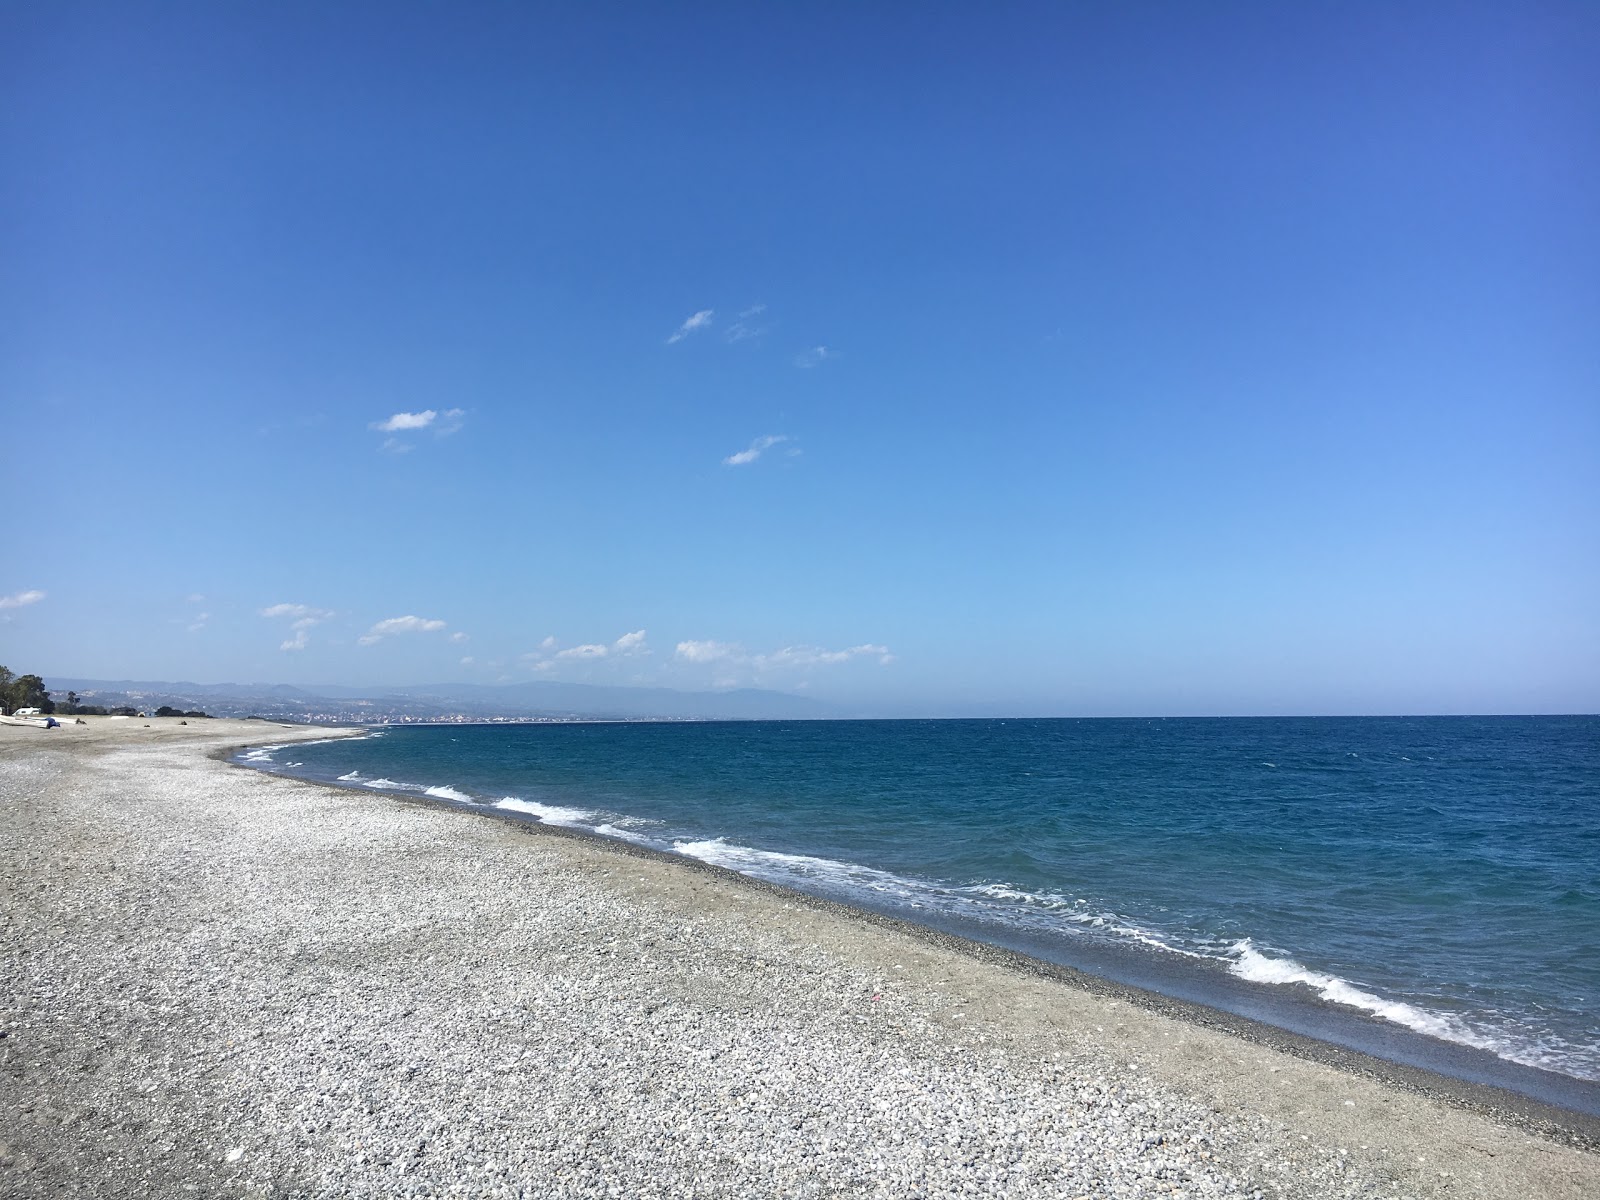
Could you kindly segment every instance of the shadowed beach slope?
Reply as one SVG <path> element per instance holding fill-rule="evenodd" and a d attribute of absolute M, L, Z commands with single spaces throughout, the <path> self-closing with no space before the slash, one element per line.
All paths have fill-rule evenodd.
<path fill-rule="evenodd" d="M 244 742 L 329 736 L 249 722 L 102 721 L 56 730 L 0 729 L 0 988 L 0 1195 L 477 1196 L 1584 1197 L 1600 1194 L 1594 1123 L 1412 1073 L 1317 1061 L 1294 1044 L 1065 972 L 662 857 L 416 804 L 231 768 L 214 755 Z"/>

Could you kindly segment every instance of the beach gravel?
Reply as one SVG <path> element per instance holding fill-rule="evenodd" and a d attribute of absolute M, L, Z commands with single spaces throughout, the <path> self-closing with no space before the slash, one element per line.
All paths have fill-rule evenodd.
<path fill-rule="evenodd" d="M 132 728 L 74 742 L 12 736 L 0 747 L 2 992 L 0 1010 L 0 1194 L 29 1196 L 944 1197 L 1265 1197 L 1576 1196 L 1600 1194 L 1595 1156 L 1409 1095 L 863 922 L 773 891 L 568 838 L 529 835 L 499 821 L 232 768 L 206 751 L 261 731 L 220 726 L 144 738 Z"/>

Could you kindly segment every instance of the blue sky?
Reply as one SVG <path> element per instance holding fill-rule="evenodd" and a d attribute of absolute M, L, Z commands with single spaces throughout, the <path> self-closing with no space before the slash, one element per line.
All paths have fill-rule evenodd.
<path fill-rule="evenodd" d="M 1594 711 L 1600 707 L 1600 288 L 1600 10 L 1590 4 L 1134 4 L 1001 5 L 0 5 L 0 410 L 10 514 L 0 530 L 0 662 L 59 676 L 382 684 L 539 679 L 796 689 L 872 712 L 1053 714 Z"/>

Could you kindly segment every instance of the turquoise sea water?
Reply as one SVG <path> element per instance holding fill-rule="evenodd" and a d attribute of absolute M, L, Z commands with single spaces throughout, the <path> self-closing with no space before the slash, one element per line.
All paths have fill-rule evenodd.
<path fill-rule="evenodd" d="M 832 898 L 843 899 L 1433 1067 L 1427 1046 L 1482 1053 L 1452 1071 L 1472 1077 L 1479 1058 L 1600 1082 L 1600 717 L 792 722 L 405 727 L 366 739 L 262 749 L 242 757 L 260 767 L 353 786 L 422 793 L 647 844 Z"/>

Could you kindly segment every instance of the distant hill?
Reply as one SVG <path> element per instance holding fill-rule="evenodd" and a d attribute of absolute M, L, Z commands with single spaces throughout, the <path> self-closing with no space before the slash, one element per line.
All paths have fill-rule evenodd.
<path fill-rule="evenodd" d="M 255 715 L 302 720 L 355 721 L 518 718 L 697 719 L 826 719 L 841 716 L 840 711 L 821 701 L 780 692 L 749 688 L 715 692 L 689 692 L 666 688 L 622 687 L 540 681 L 501 685 L 446 683 L 397 687 L 305 686 L 259 683 L 199 684 L 183 681 L 100 680 L 46 676 L 48 686 L 58 701 L 70 689 L 88 703 L 115 706 L 202 708 L 218 717 Z"/>

